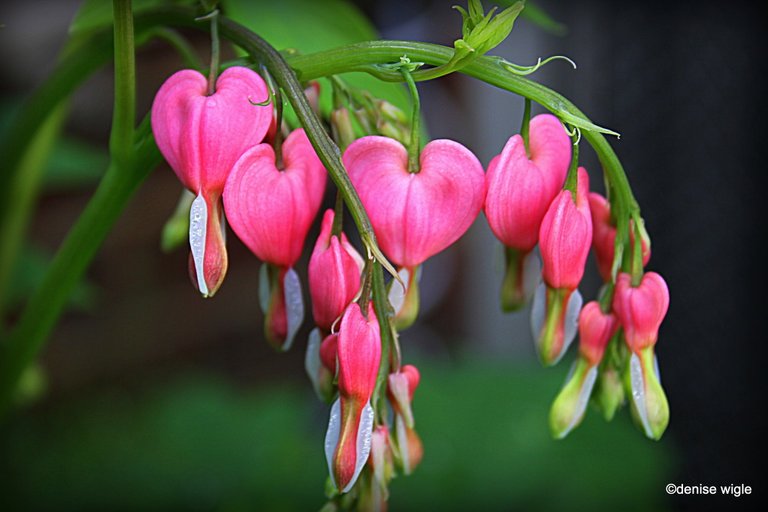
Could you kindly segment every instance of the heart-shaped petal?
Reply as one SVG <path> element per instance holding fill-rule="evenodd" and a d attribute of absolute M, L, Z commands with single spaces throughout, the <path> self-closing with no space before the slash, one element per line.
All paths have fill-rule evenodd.
<path fill-rule="evenodd" d="M 272 116 L 272 105 L 259 106 L 252 103 L 261 102 L 268 98 L 267 86 L 262 78 L 255 72 L 247 68 L 235 66 L 227 69 L 218 78 L 213 95 L 207 96 L 207 79 L 195 70 L 181 70 L 173 75 L 162 85 L 153 102 L 151 119 L 154 137 L 161 152 L 184 185 L 196 194 L 202 190 L 221 193 L 228 174 L 237 160 L 246 150 L 262 141 L 268 129 Z"/>
<path fill-rule="evenodd" d="M 224 206 L 230 225 L 238 236 L 259 259 L 283 267 L 292 267 L 300 257 L 306 236 L 319 208 L 325 188 L 326 172 L 303 130 L 299 129 L 291 133 L 282 146 L 284 169 L 276 168 L 274 149 L 266 144 L 261 144 L 250 149 L 237 161 L 228 179 L 224 192 Z"/>
<path fill-rule="evenodd" d="M 344 155 L 344 164 L 370 218 L 380 246 L 389 259 L 400 266 L 413 268 L 449 246 L 465 233 L 479 213 L 485 197 L 485 181 L 481 164 L 471 152 L 459 143 L 448 140 L 434 140 L 426 145 L 420 155 L 420 172 L 409 173 L 407 150 L 398 142 L 387 137 L 369 136 L 357 140 L 348 147 Z"/>

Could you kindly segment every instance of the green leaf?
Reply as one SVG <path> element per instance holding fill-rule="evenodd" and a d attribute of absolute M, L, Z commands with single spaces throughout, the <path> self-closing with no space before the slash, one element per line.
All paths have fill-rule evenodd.
<path fill-rule="evenodd" d="M 281 50 L 294 49 L 303 53 L 309 53 L 352 43 L 378 39 L 378 35 L 374 27 L 354 5 L 344 0 L 286 0 L 256 3 L 248 0 L 223 0 L 222 4 L 228 16 L 257 33 L 275 47 Z M 374 96 L 386 100 L 403 109 L 408 109 L 410 99 L 402 85 L 383 82 L 367 74 L 359 73 L 351 73 L 343 76 L 350 85 L 369 92 Z M 321 109 L 327 113 L 331 107 L 331 85 L 326 83 L 321 88 Z"/>
<path fill-rule="evenodd" d="M 558 36 L 563 36 L 567 34 L 568 30 L 566 25 L 553 19 L 548 13 L 536 4 L 528 1 L 521 15 L 524 18 L 528 21 L 539 27 L 545 31 Z M 505 4 L 512 3 L 508 0 L 503 0 L 499 3 Z"/>

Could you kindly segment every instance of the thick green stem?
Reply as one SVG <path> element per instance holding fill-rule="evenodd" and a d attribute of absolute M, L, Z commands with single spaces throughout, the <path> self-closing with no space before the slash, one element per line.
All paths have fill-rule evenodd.
<path fill-rule="evenodd" d="M 409 89 L 413 103 L 412 108 L 411 129 L 408 147 L 408 171 L 411 173 L 418 173 L 420 169 L 420 99 L 417 87 L 410 72 L 406 69 L 402 67 L 401 72 Z"/>
<path fill-rule="evenodd" d="M 131 0 L 113 0 L 114 29 L 114 50 L 115 94 L 112 124 L 110 136 L 110 153 L 113 164 L 127 172 L 130 168 L 134 149 L 135 108 L 136 103 L 135 84 L 135 53 L 133 19 L 131 7 Z"/>

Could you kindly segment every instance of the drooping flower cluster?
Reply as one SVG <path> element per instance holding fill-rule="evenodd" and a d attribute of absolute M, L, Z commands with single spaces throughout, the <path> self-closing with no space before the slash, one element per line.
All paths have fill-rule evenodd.
<path fill-rule="evenodd" d="M 553 404 L 550 416 L 550 426 L 555 437 L 562 438 L 580 423 L 591 397 L 609 420 L 623 402 L 625 394 L 631 395 L 633 412 L 647 437 L 658 439 L 668 423 L 668 405 L 660 383 L 653 347 L 668 304 L 667 288 L 661 276 L 652 272 L 642 275 L 642 269 L 650 259 L 650 242 L 641 221 L 623 217 L 629 247 L 622 259 L 615 260 L 618 220 L 606 198 L 589 190 L 589 178 L 585 169 L 577 167 L 577 161 L 571 159 L 568 135 L 559 120 L 549 115 L 539 115 L 530 120 L 527 141 L 518 135 L 511 137 L 501 153 L 491 161 L 486 176 L 488 183 L 485 212 L 493 232 L 506 247 L 507 267 L 501 295 L 502 309 L 509 311 L 521 308 L 536 287 L 531 312 L 532 332 L 540 359 L 545 366 L 554 365 L 561 359 L 578 332 L 580 340 L 578 355 L 566 383 Z M 594 250 L 599 271 L 606 284 L 600 301 L 589 302 L 582 309 L 582 298 L 578 288 L 583 276 L 590 247 Z M 538 244 L 541 257 L 541 283 L 536 286 L 540 273 L 533 248 Z M 620 382 L 626 375 L 626 392 Z M 631 272 L 616 273 L 621 267 Z"/>
<path fill-rule="evenodd" d="M 560 119 L 548 114 L 529 119 L 525 135 L 513 135 L 485 171 L 471 150 L 452 140 L 433 140 L 420 149 L 417 128 L 408 129 L 404 113 L 379 99 L 357 109 L 337 104 L 328 118 L 337 143 L 344 148 L 342 162 L 375 232 L 373 246 L 363 240 L 368 258 L 363 259 L 343 231 L 343 203 L 325 211 L 307 270 L 314 325 L 308 337 L 305 366 L 318 396 L 332 407 L 324 443 L 330 481 L 338 496 L 350 495 L 361 509 L 385 510 L 389 482 L 397 470 L 410 475 L 425 453 L 411 406 L 421 375 L 414 365 L 402 364 L 398 333 L 418 319 L 420 266 L 461 238 L 483 210 L 492 231 L 505 246 L 506 270 L 501 293 L 502 310 L 516 311 L 532 300 L 531 321 L 536 350 L 545 367 L 560 362 L 578 332 L 580 346 L 570 375 L 550 410 L 552 435 L 562 439 L 580 423 L 592 399 L 609 419 L 629 395 L 634 416 L 647 436 L 658 440 L 668 423 L 669 409 L 660 381 L 654 348 L 670 300 L 665 282 L 656 272 L 642 273 L 650 255 L 650 242 L 637 210 L 613 210 L 609 200 L 589 190 L 589 178 Z M 269 95 L 264 79 L 248 68 L 231 67 L 218 78 L 215 91 L 206 91 L 206 81 L 197 71 L 180 71 L 167 80 L 154 99 L 152 123 L 158 146 L 184 185 L 195 195 L 190 212 L 189 234 L 191 275 L 202 296 L 213 296 L 226 274 L 225 216 L 237 236 L 262 262 L 258 298 L 265 316 L 265 337 L 276 350 L 289 349 L 305 317 L 302 290 L 296 266 L 325 194 L 326 171 L 302 127 L 288 133 L 265 100 Z M 598 298 L 583 306 L 579 288 L 590 247 L 594 250 L 600 274 L 606 284 Z M 398 268 L 384 296 L 373 291 L 376 248 Z M 319 87 L 312 83 L 306 93 L 317 102 Z M 359 136 L 359 126 L 373 135 Z"/>

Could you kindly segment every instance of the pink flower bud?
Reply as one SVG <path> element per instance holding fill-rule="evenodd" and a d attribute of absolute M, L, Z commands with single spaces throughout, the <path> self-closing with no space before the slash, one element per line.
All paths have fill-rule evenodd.
<path fill-rule="evenodd" d="M 282 145 L 283 169 L 277 169 L 273 147 L 266 144 L 261 144 L 250 149 L 236 163 L 227 181 L 224 191 L 224 204 L 229 222 L 236 234 L 260 260 L 282 267 L 292 267 L 300 257 L 306 236 L 321 203 L 325 187 L 326 171 L 302 129 L 297 129 L 288 136 Z"/>
<path fill-rule="evenodd" d="M 658 330 L 667 312 L 669 305 L 669 291 L 664 279 L 658 274 L 654 272 L 648 272 L 643 275 L 640 284 L 636 287 L 632 286 L 632 277 L 626 273 L 619 274 L 614 294 L 613 309 L 623 328 L 627 344 L 632 351 L 637 353 L 646 348 L 654 346 L 657 340 Z"/>
<path fill-rule="evenodd" d="M 223 234 L 222 214 L 219 202 L 228 174 L 239 157 L 250 147 L 262 141 L 271 122 L 271 107 L 252 105 L 268 98 L 267 88 L 262 78 L 252 70 L 242 67 L 230 67 L 219 76 L 214 94 L 207 95 L 207 79 L 195 70 L 182 70 L 171 76 L 160 88 L 153 102 L 151 118 L 153 132 L 158 148 L 183 184 L 197 196 L 190 211 L 190 242 L 194 280 L 200 292 L 205 296 L 211 296 L 219 289 L 227 268 L 227 257 Z"/>
<path fill-rule="evenodd" d="M 540 247 L 543 264 L 543 277 L 547 285 L 553 288 L 576 289 L 582 277 L 592 238 L 592 223 L 588 201 L 589 179 L 585 168 L 579 168 L 578 173 L 576 197 L 575 201 L 570 190 L 562 190 L 552 202 L 543 219 L 540 230 Z"/>
<path fill-rule="evenodd" d="M 381 343 L 379 326 L 372 304 L 369 304 L 367 317 L 363 315 L 358 303 L 351 303 L 344 312 L 339 328 L 337 348 L 339 400 L 333 406 L 325 443 L 325 449 L 331 475 L 337 488 L 346 493 L 354 484 L 369 456 L 374 413 L 369 402 L 375 387 L 381 356 Z"/>
<path fill-rule="evenodd" d="M 601 308 L 599 303 L 595 301 L 591 301 L 584 306 L 579 315 L 579 349 L 580 353 L 588 363 L 590 367 L 594 367 L 600 363 L 608 343 L 618 327 L 618 323 L 615 316 L 612 312 L 604 313 Z"/>
<path fill-rule="evenodd" d="M 332 374 L 336 375 L 337 364 L 338 333 L 331 333 L 321 342 L 319 356 L 323 366 L 329 370 Z"/>
<path fill-rule="evenodd" d="M 531 156 L 527 156 L 523 138 L 518 134 L 509 139 L 502 152 L 490 162 L 486 176 L 487 192 L 485 200 L 485 213 L 492 231 L 503 244 L 524 253 L 530 252 L 538 241 L 540 224 L 548 208 L 563 183 L 567 172 L 571 154 L 570 140 L 562 124 L 556 117 L 547 114 L 534 117 L 530 123 L 529 143 Z"/>
<path fill-rule="evenodd" d="M 380 247 L 389 259 L 401 267 L 414 268 L 452 244 L 466 232 L 480 211 L 485 197 L 485 180 L 482 166 L 475 156 L 461 144 L 448 140 L 434 140 L 426 145 L 420 155 L 420 173 L 409 173 L 407 151 L 399 142 L 385 137 L 368 136 L 357 140 L 348 147 L 344 154 L 344 164 L 370 218 Z"/>
<path fill-rule="evenodd" d="M 606 282 L 612 281 L 611 273 L 615 252 L 616 227 L 610 221 L 610 206 L 607 200 L 600 194 L 592 192 L 588 195 L 593 226 L 593 240 L 592 244 L 599 272 L 602 278 Z M 649 240 L 643 238 L 642 243 L 643 265 L 647 265 L 651 255 Z M 634 229 L 630 228 L 630 240 L 634 244 Z"/>
<path fill-rule="evenodd" d="M 402 416 L 396 414 L 395 419 L 395 437 L 398 449 L 396 453 L 398 462 L 404 474 L 408 475 L 412 473 L 422 460 L 424 451 L 422 442 L 418 434 L 414 429 L 407 426 Z"/>
<path fill-rule="evenodd" d="M 312 304 L 313 315 L 316 325 L 326 332 L 330 331 L 332 325 L 359 291 L 361 274 L 364 263 L 361 257 L 347 239 L 343 232 L 340 236 L 332 236 L 331 232 L 334 219 L 334 211 L 330 209 L 325 212 L 322 223 L 321 231 L 310 259 L 308 268 L 309 288 Z"/>
<path fill-rule="evenodd" d="M 402 416 L 407 427 L 413 428 L 414 424 L 414 420 L 411 405 L 414 392 L 420 380 L 420 375 L 418 369 L 412 365 L 404 365 L 399 372 L 391 373 L 388 377 L 388 397 L 395 414 Z"/>

